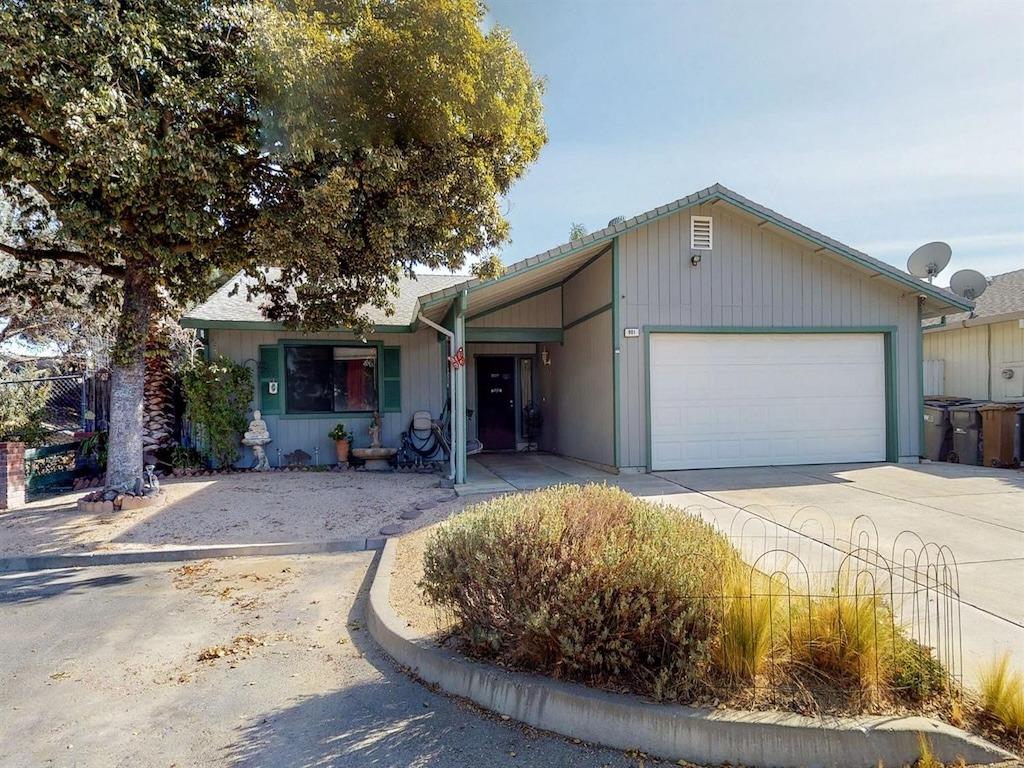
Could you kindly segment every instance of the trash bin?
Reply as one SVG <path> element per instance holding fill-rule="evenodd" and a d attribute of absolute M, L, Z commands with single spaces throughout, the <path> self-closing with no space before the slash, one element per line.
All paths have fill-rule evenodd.
<path fill-rule="evenodd" d="M 979 465 L 982 459 L 981 452 L 981 418 L 978 410 L 982 404 L 978 403 L 964 403 L 951 406 L 949 410 L 949 416 L 952 429 L 952 436 L 951 449 L 947 457 L 950 462 L 974 465 Z"/>
<path fill-rule="evenodd" d="M 1014 444 L 1015 448 L 1015 456 L 1019 464 L 1024 464 L 1024 407 L 1021 407 L 1018 413 L 1017 425 Z"/>
<path fill-rule="evenodd" d="M 983 462 L 985 466 L 1000 467 L 1010 467 L 1019 465 L 1014 448 L 1015 434 L 1018 428 L 1019 405 L 1011 403 L 990 403 L 977 408 L 982 420 L 983 450 Z"/>
<path fill-rule="evenodd" d="M 952 434 L 948 409 L 944 404 L 933 401 L 926 401 L 923 410 L 924 457 L 933 461 L 946 461 L 949 453 Z"/>

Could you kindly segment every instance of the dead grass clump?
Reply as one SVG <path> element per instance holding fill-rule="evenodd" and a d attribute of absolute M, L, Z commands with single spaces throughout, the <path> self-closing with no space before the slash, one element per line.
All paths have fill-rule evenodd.
<path fill-rule="evenodd" d="M 725 538 L 699 519 L 637 498 L 616 488 L 593 485 L 560 487 L 490 500 L 441 525 L 426 547 L 422 588 L 429 601 L 451 612 L 457 623 L 456 636 L 471 653 L 553 676 L 616 688 L 627 688 L 660 699 L 686 697 L 707 687 L 713 644 L 718 635 L 721 618 L 720 596 L 725 572 L 738 555 Z"/>

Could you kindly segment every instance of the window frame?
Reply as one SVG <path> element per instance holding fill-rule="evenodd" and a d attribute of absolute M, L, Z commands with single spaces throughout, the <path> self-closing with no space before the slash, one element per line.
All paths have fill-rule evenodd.
<path fill-rule="evenodd" d="M 382 376 L 382 358 L 384 345 L 383 341 L 370 340 L 363 342 L 352 340 L 308 339 L 287 339 L 278 341 L 280 366 L 281 412 L 279 418 L 288 419 L 314 419 L 371 418 L 375 410 L 343 411 L 321 411 L 293 412 L 288 410 L 287 387 L 287 371 L 286 356 L 288 347 L 324 346 L 365 349 L 372 347 L 376 349 L 376 368 L 377 412 L 381 412 L 381 402 L 383 381 Z"/>

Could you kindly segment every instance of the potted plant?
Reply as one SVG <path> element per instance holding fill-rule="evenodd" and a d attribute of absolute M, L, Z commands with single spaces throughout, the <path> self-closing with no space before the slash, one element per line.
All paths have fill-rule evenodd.
<path fill-rule="evenodd" d="M 349 454 L 352 438 L 352 433 L 348 432 L 343 423 L 339 423 L 330 431 L 328 436 L 335 441 L 338 463 L 345 464 L 348 462 Z"/>

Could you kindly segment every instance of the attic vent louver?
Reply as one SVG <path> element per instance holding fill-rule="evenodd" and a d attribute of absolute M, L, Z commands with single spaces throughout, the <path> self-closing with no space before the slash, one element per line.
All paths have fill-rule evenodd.
<path fill-rule="evenodd" d="M 712 217 L 708 216 L 691 216 L 690 223 L 691 249 L 696 250 L 711 250 L 713 246 L 713 224 Z"/>

